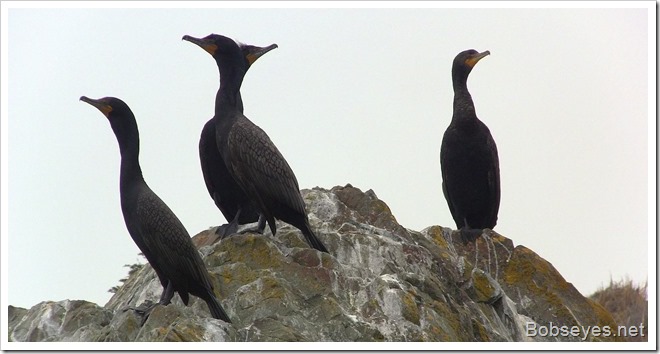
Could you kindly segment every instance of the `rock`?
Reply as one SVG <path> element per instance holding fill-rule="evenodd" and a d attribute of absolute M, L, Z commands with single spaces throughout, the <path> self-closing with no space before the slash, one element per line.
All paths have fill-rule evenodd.
<path fill-rule="evenodd" d="M 492 304 L 501 299 L 503 295 L 503 292 L 500 286 L 489 274 L 478 268 L 473 268 L 472 275 L 472 285 L 469 289 L 468 294 L 472 293 L 471 296 L 475 301 L 482 303 Z"/>
<path fill-rule="evenodd" d="M 86 301 L 78 300 L 64 300 L 59 302 L 47 301 L 39 303 L 23 314 L 20 320 L 14 322 L 14 326 L 10 328 L 9 341 L 93 341 L 100 330 L 109 325 L 113 316 L 112 312 L 97 305 Z"/>
<path fill-rule="evenodd" d="M 331 253 L 325 254 L 309 248 L 300 231 L 279 221 L 277 235 L 273 237 L 267 227 L 264 234 L 237 234 L 213 244 L 215 227 L 193 237 L 210 272 L 218 298 L 232 320 L 232 324 L 211 318 L 205 303 L 193 296 L 187 308 L 176 294 L 171 305 L 156 307 L 142 327 L 137 316 L 126 306 L 137 306 L 148 300 L 157 301 L 162 289 L 151 267 L 146 265 L 131 275 L 104 307 L 81 301 L 43 302 L 28 310 L 10 307 L 9 339 L 13 341 L 397 341 L 579 341 L 581 336 L 528 336 L 529 329 L 553 326 L 616 326 L 608 312 L 583 296 L 546 261 L 530 250 L 490 230 L 486 230 L 474 243 L 463 243 L 457 232 L 434 225 L 419 232 L 407 229 L 399 224 L 386 204 L 371 190 L 365 192 L 349 185 L 328 190 L 319 188 L 302 191 L 310 216 L 310 224 Z M 586 340 L 613 340 L 613 337 L 587 336 Z"/>

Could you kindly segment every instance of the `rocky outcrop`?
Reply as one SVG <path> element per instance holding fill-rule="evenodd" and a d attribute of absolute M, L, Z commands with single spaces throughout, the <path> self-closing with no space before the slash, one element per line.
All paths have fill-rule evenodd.
<path fill-rule="evenodd" d="M 215 227 L 193 237 L 213 278 L 216 293 L 233 324 L 211 318 L 205 303 L 194 297 L 186 308 L 176 294 L 171 306 L 157 306 L 143 325 L 132 310 L 125 311 L 126 306 L 137 306 L 148 300 L 156 302 L 163 290 L 149 265 L 131 275 L 104 307 L 84 301 L 43 302 L 28 310 L 10 306 L 9 339 L 13 341 L 582 341 L 607 341 L 617 339 L 585 330 L 589 326 L 616 326 L 610 314 L 599 305 L 583 296 L 546 261 L 532 251 L 488 229 L 473 243 L 464 243 L 455 231 L 437 226 L 428 227 L 420 232 L 406 229 L 398 223 L 386 204 L 371 191 L 364 192 L 349 185 L 330 189 L 316 188 L 302 192 L 308 207 L 311 225 L 330 251 L 328 255 L 310 249 L 297 229 L 278 221 L 278 235 L 272 236 L 267 227 L 264 235 L 238 234 L 213 244 Z M 562 327 L 574 330 L 565 336 Z"/>

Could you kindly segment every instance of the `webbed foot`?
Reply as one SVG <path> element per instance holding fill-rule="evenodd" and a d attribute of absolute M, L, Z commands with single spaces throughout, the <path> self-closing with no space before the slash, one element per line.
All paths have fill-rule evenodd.
<path fill-rule="evenodd" d="M 134 311 L 137 316 L 140 320 L 140 327 L 142 327 L 148 318 L 150 314 L 153 310 L 159 303 L 154 303 L 147 299 L 144 303 L 136 307 L 127 307 L 122 309 L 123 312 L 130 310 Z"/>

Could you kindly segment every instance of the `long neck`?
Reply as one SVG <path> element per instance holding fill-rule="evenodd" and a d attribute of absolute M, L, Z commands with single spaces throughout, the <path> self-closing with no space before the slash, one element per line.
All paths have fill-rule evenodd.
<path fill-rule="evenodd" d="M 477 119 L 473 101 L 467 87 L 467 75 L 453 75 L 453 81 L 454 99 L 453 104 L 454 114 L 452 120 L 461 121 L 472 121 Z"/>
<path fill-rule="evenodd" d="M 142 173 L 139 161 L 139 135 L 137 125 L 133 119 L 132 123 L 128 118 L 119 125 L 112 124 L 112 126 L 119 144 L 121 157 L 120 174 L 120 188 L 122 192 L 136 181 L 143 181 Z"/>
<path fill-rule="evenodd" d="M 228 110 L 235 109 L 242 113 L 243 111 L 243 105 L 240 93 L 240 89 L 244 76 L 245 72 L 230 65 L 219 65 L 218 66 L 220 74 L 220 87 L 216 95 L 215 110 L 216 108 L 216 116 L 220 113 L 226 112 Z"/>
<path fill-rule="evenodd" d="M 228 94 L 225 89 L 222 84 L 216 94 L 215 105 L 215 114 L 216 118 L 227 106 L 235 107 L 239 112 L 243 113 L 243 104 L 241 96 L 240 91 L 239 91 L 234 94 Z"/>

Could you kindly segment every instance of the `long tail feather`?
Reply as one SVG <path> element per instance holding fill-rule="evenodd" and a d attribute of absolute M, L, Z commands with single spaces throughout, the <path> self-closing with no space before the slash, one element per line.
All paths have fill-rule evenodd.
<path fill-rule="evenodd" d="M 308 244 L 313 248 L 317 250 L 322 252 L 329 253 L 327 249 L 321 241 L 313 232 L 309 227 L 308 225 L 305 230 L 303 228 L 302 232 L 305 237 Z"/>
<path fill-rule="evenodd" d="M 209 294 L 208 299 L 204 299 L 207 304 L 211 314 L 214 318 L 223 320 L 228 323 L 231 323 L 231 321 L 226 313 L 216 298 L 213 294 Z"/>

